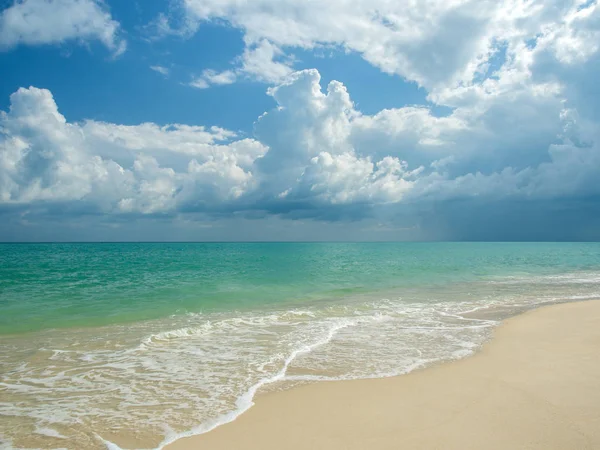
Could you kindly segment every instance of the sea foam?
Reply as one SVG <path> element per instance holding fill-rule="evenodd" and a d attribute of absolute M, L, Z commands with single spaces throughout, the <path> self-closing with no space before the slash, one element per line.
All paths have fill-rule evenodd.
<path fill-rule="evenodd" d="M 595 298 L 598 286 L 593 282 L 543 285 L 538 279 L 500 284 L 481 283 L 426 293 L 422 296 L 346 299 L 337 302 L 317 303 L 309 307 L 258 311 L 236 311 L 181 315 L 162 320 L 84 330 L 53 331 L 34 340 L 29 336 L 10 340 L 11 348 L 21 348 L 26 358 L 3 355 L 4 372 L 0 381 L 6 400 L 0 403 L 0 414 L 19 419 L 33 427 L 40 438 L 59 439 L 69 448 L 91 447 L 89 429 L 94 429 L 96 443 L 112 450 L 120 449 L 117 439 L 107 438 L 135 429 L 149 438 L 138 446 L 158 450 L 183 437 L 204 433 L 233 420 L 253 406 L 258 392 L 305 382 L 340 380 L 396 376 L 442 361 L 462 358 L 475 352 L 502 318 L 524 308 L 561 301 Z M 11 430 L 1 430 L 12 441 Z"/>

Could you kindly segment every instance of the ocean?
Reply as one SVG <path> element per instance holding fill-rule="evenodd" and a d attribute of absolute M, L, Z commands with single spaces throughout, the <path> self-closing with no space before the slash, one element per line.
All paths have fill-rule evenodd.
<path fill-rule="evenodd" d="M 232 420 L 252 406 L 256 393 L 317 381 L 394 376 L 472 354 L 485 342 L 502 319 L 540 305 L 600 297 L 600 243 L 108 243 L 100 244 L 0 244 L 0 448 L 88 449 L 158 449 L 183 436 L 202 433 Z"/>

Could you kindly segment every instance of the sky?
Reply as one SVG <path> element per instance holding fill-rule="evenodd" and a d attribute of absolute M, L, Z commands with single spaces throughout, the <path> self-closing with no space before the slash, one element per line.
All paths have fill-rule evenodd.
<path fill-rule="evenodd" d="M 252 0 L 7 0 L 0 2 L 0 241 L 252 241 L 285 240 L 332 241 L 456 240 L 563 241 L 600 240 L 600 6 L 597 1 L 519 0 Z"/>

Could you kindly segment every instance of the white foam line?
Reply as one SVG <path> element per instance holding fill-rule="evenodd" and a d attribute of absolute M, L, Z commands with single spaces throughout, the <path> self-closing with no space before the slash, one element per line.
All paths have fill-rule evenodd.
<path fill-rule="evenodd" d="M 140 347 L 153 345 L 158 341 L 168 341 L 172 339 L 196 336 L 202 335 L 208 333 L 212 330 L 213 326 L 211 322 L 209 321 L 197 327 L 185 327 L 174 330 L 166 331 L 154 334 L 152 334 L 144 339 L 140 345 Z"/>
<path fill-rule="evenodd" d="M 434 327 L 416 327 L 418 326 L 410 327 L 397 327 L 397 329 L 410 330 L 454 330 L 473 329 L 488 328 L 494 326 L 494 324 L 486 324 L 484 325 L 480 325 L 460 326 L 450 327 L 446 326 Z"/>
<path fill-rule="evenodd" d="M 439 314 L 446 317 L 452 317 L 460 320 L 469 321 L 483 322 L 488 326 L 492 326 L 496 325 L 500 323 L 499 321 L 487 319 L 469 318 L 462 316 L 462 314 L 473 312 L 480 308 L 474 308 L 468 311 L 457 314 L 446 313 L 440 310 Z"/>
<path fill-rule="evenodd" d="M 34 433 L 38 434 L 59 439 L 68 439 L 67 437 L 61 434 L 53 428 L 36 426 Z"/>
<path fill-rule="evenodd" d="M 407 374 L 434 362 L 444 361 L 444 358 L 432 358 L 430 359 L 423 359 L 412 364 L 402 370 L 380 373 L 376 373 L 369 375 L 345 376 L 336 377 L 317 375 L 294 375 L 286 377 L 286 380 L 291 381 L 338 381 L 361 380 L 389 378 Z"/>
<path fill-rule="evenodd" d="M 165 438 L 155 449 L 145 449 L 148 450 L 162 450 L 167 446 L 180 439 L 207 433 L 220 426 L 231 422 L 249 409 L 254 405 L 253 399 L 260 388 L 284 379 L 289 365 L 299 356 L 303 354 L 309 353 L 315 349 L 330 342 L 338 331 L 344 328 L 358 324 L 361 320 L 356 321 L 346 321 L 342 323 L 335 324 L 328 332 L 326 337 L 314 343 L 293 351 L 285 361 L 283 367 L 275 374 L 268 378 L 261 380 L 252 386 L 241 396 L 236 401 L 237 409 L 205 423 L 186 432 L 169 434 Z M 116 444 L 96 435 L 105 445 L 108 450 L 124 450 Z"/>

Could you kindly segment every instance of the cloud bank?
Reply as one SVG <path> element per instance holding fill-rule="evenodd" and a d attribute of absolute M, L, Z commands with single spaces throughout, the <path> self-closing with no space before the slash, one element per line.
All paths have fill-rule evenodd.
<path fill-rule="evenodd" d="M 75 202 L 79 207 L 107 214 L 175 214 L 192 211 L 220 213 L 238 211 L 292 212 L 295 207 L 312 210 L 318 216 L 319 209 L 334 206 L 340 211 L 360 205 L 361 214 L 369 214 L 369 209 L 399 207 L 416 203 L 467 198 L 484 198 L 490 201 L 504 198 L 539 199 L 598 194 L 597 176 L 600 172 L 597 127 L 581 119 L 573 109 L 567 109 L 556 95 L 520 97 L 514 108 L 523 129 L 505 136 L 505 111 L 483 112 L 458 108 L 448 117 L 437 117 L 424 107 L 408 107 L 382 111 L 370 117 L 356 110 L 343 84 L 333 80 L 323 93 L 318 70 L 307 70 L 291 74 L 283 84 L 268 90 L 279 106 L 259 117 L 255 125 L 255 138 L 240 138 L 233 132 L 216 127 L 145 124 L 129 126 L 93 121 L 69 123 L 60 113 L 50 91 L 36 88 L 20 89 L 12 95 L 10 111 L 1 113 L 0 201 L 23 209 L 45 202 Z M 523 151 L 530 152 L 526 167 L 523 163 Z M 546 119 L 541 127 L 538 122 L 541 113 Z M 531 115 L 523 117 L 523 109 Z"/>
<path fill-rule="evenodd" d="M 272 84 L 267 92 L 277 105 L 257 118 L 251 138 L 217 127 L 147 124 L 131 126 L 94 121 L 70 123 L 60 113 L 50 91 L 31 87 L 12 93 L 10 109 L 0 114 L 0 204 L 7 215 L 54 211 L 64 214 L 99 214 L 110 217 L 152 217 L 265 218 L 269 217 L 334 221 L 382 220 L 396 224 L 416 216 L 418 225 L 437 229 L 435 236 L 465 238 L 487 235 L 472 233 L 503 221 L 515 233 L 503 232 L 502 238 L 519 238 L 518 227 L 528 228 L 528 237 L 548 219 L 570 214 L 598 224 L 600 189 L 600 115 L 597 79 L 600 69 L 600 8 L 596 2 L 545 2 L 508 0 L 503 2 L 404 2 L 335 0 L 327 3 L 278 1 L 185 0 L 191 24 L 219 18 L 244 31 L 246 48 L 235 69 L 221 73 L 207 70 L 195 82 L 199 88 L 235 82 L 238 77 L 250 76 Z M 285 53 L 291 48 L 312 48 L 335 45 L 356 53 L 383 71 L 399 75 L 426 88 L 430 102 L 449 107 L 451 112 L 441 116 L 426 106 L 405 106 L 368 115 L 359 111 L 343 83 L 335 80 L 324 86 L 316 69 L 293 72 Z M 575 219 L 559 233 L 561 238 L 600 238 L 599 231 L 579 229 Z M 467 225 L 463 219 L 471 215 L 478 217 Z"/>

